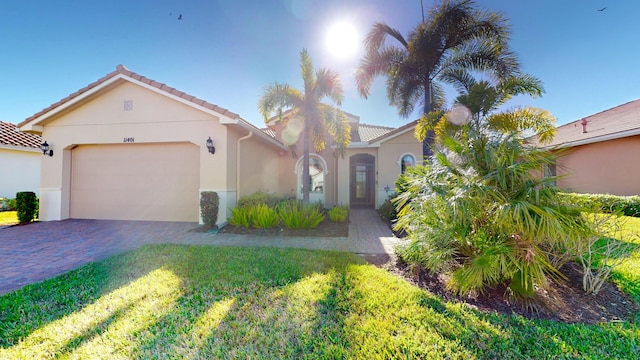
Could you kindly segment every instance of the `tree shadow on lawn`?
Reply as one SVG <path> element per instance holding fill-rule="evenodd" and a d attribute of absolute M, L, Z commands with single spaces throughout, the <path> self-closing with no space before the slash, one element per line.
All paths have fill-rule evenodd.
<path fill-rule="evenodd" d="M 623 358 L 637 340 L 627 325 L 620 327 L 610 326 L 584 330 L 581 325 L 557 324 L 481 312 L 457 303 L 447 302 L 363 261 L 353 254 L 296 249 L 217 247 L 174 245 L 153 245 L 88 266 L 57 278 L 47 286 L 36 284 L 41 294 L 39 303 L 48 303 L 45 294 L 56 294 L 68 290 L 71 297 L 79 296 L 84 301 L 52 302 L 45 305 L 51 309 L 61 306 L 53 315 L 36 314 L 38 326 L 46 326 L 84 312 L 91 319 L 92 307 L 109 297 L 124 298 L 124 305 L 105 310 L 105 316 L 95 319 L 85 331 L 48 350 L 52 356 L 61 356 L 72 350 L 76 356 L 89 344 L 110 342 L 97 349 L 114 351 L 133 357 L 218 357 L 339 358 L 520 357 L 541 354 L 586 354 L 606 351 Z M 77 277 L 86 276 L 87 290 L 79 292 L 65 286 L 63 279 L 73 273 Z M 617 339 L 608 344 L 596 339 L 585 344 L 573 342 L 577 330 L 585 335 Z M 4 348 L 14 345 L 20 337 L 27 339 L 37 326 L 17 337 L 13 333 Z M 31 319 L 33 314 L 4 309 L 1 314 Z M 129 318 L 141 320 L 132 324 Z M 140 294 L 132 299 L 130 293 Z M 535 344 L 543 338 L 544 344 Z"/>

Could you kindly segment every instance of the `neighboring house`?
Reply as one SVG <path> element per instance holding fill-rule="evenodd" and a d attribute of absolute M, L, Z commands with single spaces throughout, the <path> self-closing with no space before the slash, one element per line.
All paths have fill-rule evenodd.
<path fill-rule="evenodd" d="M 0 121 L 0 198 L 15 198 L 17 192 L 24 191 L 32 191 L 38 194 L 40 183 L 40 173 L 42 153 L 40 149 L 41 139 L 38 135 L 20 132 L 17 125 L 11 123 Z"/>
<path fill-rule="evenodd" d="M 238 198 L 259 191 L 300 196 L 302 153 L 293 151 L 281 142 L 277 123 L 262 131 L 243 119 L 237 114 L 135 73 L 119 65 L 116 70 L 34 115 L 19 124 L 20 130 L 41 135 L 54 151 L 54 156 L 42 158 L 42 178 L 40 188 L 40 219 L 45 221 L 72 218 L 176 221 L 199 221 L 199 194 L 204 191 L 216 191 L 220 197 L 218 224 L 225 222 Z M 361 124 L 356 116 L 349 115 L 353 126 L 352 143 L 343 159 L 330 148 L 312 156 L 311 167 L 312 200 L 320 201 L 327 207 L 339 204 L 374 207 L 379 206 L 393 190 L 395 179 L 401 171 L 403 160 L 415 163 L 421 151 L 421 144 L 413 136 L 414 122 L 397 129 Z M 215 152 L 207 147 L 207 139 L 212 139 Z"/>
<path fill-rule="evenodd" d="M 552 143 L 544 146 L 560 148 L 562 156 L 558 159 L 555 170 L 557 175 L 561 176 L 558 182 L 558 186 L 568 191 L 584 193 L 624 195 L 640 195 L 640 100 L 635 100 L 564 125 L 557 128 L 557 133 Z"/>

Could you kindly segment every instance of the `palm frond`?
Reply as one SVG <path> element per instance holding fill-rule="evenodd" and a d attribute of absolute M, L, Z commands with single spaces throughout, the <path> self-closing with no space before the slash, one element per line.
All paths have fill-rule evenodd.
<path fill-rule="evenodd" d="M 280 121 L 283 115 L 286 110 L 301 106 L 303 99 L 303 95 L 296 89 L 287 84 L 279 83 L 276 82 L 266 87 L 259 101 L 258 106 L 259 110 L 265 121 L 265 122 L 275 115 Z"/>

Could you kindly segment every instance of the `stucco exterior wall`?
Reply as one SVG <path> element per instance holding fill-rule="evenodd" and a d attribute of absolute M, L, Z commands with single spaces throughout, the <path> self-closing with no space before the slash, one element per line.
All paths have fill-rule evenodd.
<path fill-rule="evenodd" d="M 83 144 L 169 143 L 174 142 L 190 142 L 200 148 L 200 191 L 217 191 L 221 197 L 220 209 L 226 209 L 228 198 L 235 198 L 235 194 L 228 192 L 235 186 L 228 183 L 227 127 L 219 123 L 219 119 L 214 116 L 140 86 L 127 82 L 123 82 L 70 110 L 64 112 L 44 125 L 42 136 L 50 145 L 56 155 L 42 159 L 41 204 L 41 220 L 61 220 L 69 217 L 69 204 L 71 152 L 75 146 Z M 210 155 L 204 143 L 210 135 L 216 147 L 216 155 Z M 224 221 L 226 214 L 220 210 L 219 221 Z M 157 161 L 162 162 L 163 155 L 161 151 L 157 156 Z"/>
<path fill-rule="evenodd" d="M 376 158 L 375 169 L 374 173 L 377 174 L 379 169 L 378 158 L 378 148 L 356 148 L 352 149 L 348 149 L 344 157 L 338 160 L 338 182 L 337 186 L 338 196 L 337 194 L 338 204 L 350 204 L 350 157 L 360 154 L 368 154 L 373 156 Z M 378 176 L 376 174 L 375 182 L 376 189 L 379 186 L 378 181 Z"/>
<path fill-rule="evenodd" d="M 415 138 L 413 129 L 382 143 L 378 151 L 377 167 L 378 173 L 376 208 L 378 208 L 395 190 L 395 183 L 398 177 L 401 173 L 401 158 L 406 155 L 412 155 L 418 164 L 422 163 L 422 144 Z"/>
<path fill-rule="evenodd" d="M 562 176 L 558 182 L 558 186 L 568 191 L 584 193 L 624 195 L 640 195 L 640 136 L 629 137 L 573 147 L 557 161 L 556 174 Z"/>
<path fill-rule="evenodd" d="M 255 134 L 247 138 L 248 132 L 242 133 L 235 133 L 228 138 L 233 139 L 233 146 L 239 147 L 240 156 L 239 179 L 239 187 L 238 198 L 260 191 L 275 193 L 279 193 L 279 181 L 280 177 L 279 170 L 279 150 L 258 139 Z M 238 146 L 238 139 L 240 142 Z M 243 140 L 239 139 L 246 138 Z"/>
<path fill-rule="evenodd" d="M 5 198 L 15 198 L 17 192 L 24 191 L 32 191 L 39 195 L 41 166 L 42 152 L 38 149 L 16 149 L 13 147 L 0 147 L 0 197 Z"/>

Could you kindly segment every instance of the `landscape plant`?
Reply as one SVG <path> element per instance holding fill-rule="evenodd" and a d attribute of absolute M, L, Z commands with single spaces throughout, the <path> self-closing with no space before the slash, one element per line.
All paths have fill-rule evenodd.
<path fill-rule="evenodd" d="M 18 192 L 16 195 L 16 209 L 19 222 L 21 224 L 29 223 L 35 219 L 38 209 L 38 200 L 34 192 Z"/>
<path fill-rule="evenodd" d="M 272 228 L 278 225 L 280 221 L 279 213 L 273 208 L 261 203 L 261 204 L 254 205 L 249 208 L 250 215 L 249 215 L 251 227 L 264 229 L 268 228 Z"/>
<path fill-rule="evenodd" d="M 330 220 L 334 222 L 342 222 L 346 221 L 347 218 L 349 213 L 348 207 L 343 205 L 338 205 L 329 210 L 328 213 Z"/>
<path fill-rule="evenodd" d="M 316 205 L 306 205 L 302 202 L 297 200 L 289 200 L 279 204 L 277 208 L 278 213 L 283 224 L 290 229 L 308 229 L 317 227 L 324 219 L 325 215 L 322 209 Z"/>
<path fill-rule="evenodd" d="M 554 177 L 536 177 L 536 171 L 555 161 L 551 151 L 527 146 L 518 134 L 505 135 L 485 132 L 467 125 L 466 135 L 456 139 L 446 134 L 442 135 L 442 145 L 422 171 L 426 176 L 407 175 L 405 191 L 398 196 L 398 204 L 401 208 L 397 227 L 407 231 L 411 243 L 399 253 L 407 261 L 420 264 L 429 270 L 449 275 L 448 287 L 457 293 L 466 294 L 480 292 L 499 284 L 507 284 L 508 294 L 521 299 L 534 298 L 536 287 L 543 289 L 547 287 L 549 278 L 560 279 L 564 276 L 550 261 L 546 251 L 550 243 L 582 239 L 595 233 L 578 207 L 568 205 L 560 199 Z"/>
<path fill-rule="evenodd" d="M 217 193 L 218 192 L 208 191 L 201 192 L 200 205 L 201 213 L 201 217 L 205 226 L 210 227 L 215 227 L 217 222 L 219 207 L 219 197 Z"/>

